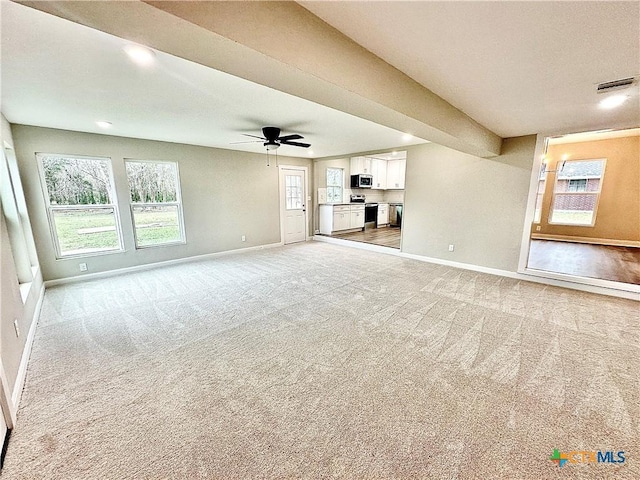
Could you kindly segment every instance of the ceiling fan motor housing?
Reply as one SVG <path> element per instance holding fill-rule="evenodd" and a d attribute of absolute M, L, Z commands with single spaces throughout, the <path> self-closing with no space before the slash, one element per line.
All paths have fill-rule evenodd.
<path fill-rule="evenodd" d="M 279 136 L 281 131 L 280 128 L 276 127 L 264 127 L 262 128 L 263 136 L 267 139 L 268 143 L 275 143 Z"/>

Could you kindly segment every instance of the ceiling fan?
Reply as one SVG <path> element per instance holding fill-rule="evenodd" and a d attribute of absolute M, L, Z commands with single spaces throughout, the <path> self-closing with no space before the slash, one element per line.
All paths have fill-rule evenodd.
<path fill-rule="evenodd" d="M 306 148 L 310 147 L 310 144 L 293 141 L 305 138 L 298 134 L 293 134 L 281 136 L 280 137 L 281 129 L 277 127 L 267 126 L 262 128 L 263 137 L 247 134 L 242 135 L 259 139 L 257 140 L 246 142 L 232 142 L 235 144 L 244 143 L 263 142 L 263 144 L 267 150 L 275 150 L 282 145 L 288 145 Z"/>

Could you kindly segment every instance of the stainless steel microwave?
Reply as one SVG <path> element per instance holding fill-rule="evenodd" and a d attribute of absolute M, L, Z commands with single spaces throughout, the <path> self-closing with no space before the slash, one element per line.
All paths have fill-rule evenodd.
<path fill-rule="evenodd" d="M 351 188 L 372 188 L 373 182 L 373 176 L 368 174 L 358 174 L 356 175 L 351 175 Z"/>

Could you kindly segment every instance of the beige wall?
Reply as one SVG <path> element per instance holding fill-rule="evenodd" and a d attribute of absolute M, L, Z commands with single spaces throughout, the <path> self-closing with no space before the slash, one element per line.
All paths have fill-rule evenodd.
<path fill-rule="evenodd" d="M 12 125 L 13 132 L 35 239 L 45 280 L 62 278 L 80 275 L 78 264 L 85 261 L 88 266 L 87 274 L 205 254 L 280 242 L 278 171 L 273 162 L 267 168 L 265 155 L 170 143 L 17 125 Z M 114 172 L 125 251 L 120 253 L 71 259 L 57 260 L 48 224 L 42 188 L 40 184 L 35 156 L 37 152 L 111 157 Z M 124 158 L 178 161 L 179 167 L 187 244 L 136 250 L 128 201 L 129 192 L 124 163 Z M 312 160 L 280 157 L 280 164 L 307 166 L 312 174 Z M 241 241 L 241 235 L 246 235 L 246 242 Z"/>
<path fill-rule="evenodd" d="M 314 163 L 314 171 L 312 191 L 312 198 L 314 203 L 313 216 L 313 225 L 314 231 L 319 230 L 319 209 L 317 201 L 317 194 L 318 188 L 326 188 L 326 168 L 340 168 L 344 169 L 345 180 L 345 191 L 343 201 L 345 197 L 347 202 L 349 202 L 349 192 L 347 191 L 350 180 L 350 156 L 337 158 L 323 159 L 316 160 Z"/>
<path fill-rule="evenodd" d="M 536 140 L 535 136 L 505 139 L 501 156 L 490 159 L 484 159 L 463 153 L 435 144 L 420 145 L 407 148 L 407 165 L 402 242 L 402 252 L 517 272 L 518 262 Z M 448 244 L 455 244 L 454 252 L 448 252 Z"/>
<path fill-rule="evenodd" d="M 596 213 L 595 226 L 574 226 L 552 225 L 548 223 L 555 180 L 555 173 L 550 172 L 547 179 L 541 214 L 540 230 L 532 233 L 537 234 L 635 242 L 640 241 L 640 136 L 631 136 L 604 140 L 566 144 L 550 145 L 547 152 L 549 170 L 556 170 L 562 156 L 566 154 L 570 160 L 606 158 L 606 163 L 600 197 Z"/>
<path fill-rule="evenodd" d="M 0 301 L 1 322 L 0 327 L 0 357 L 6 374 L 10 389 L 9 396 L 13 395 L 19 368 L 30 329 L 36 318 L 36 309 L 42 293 L 42 277 L 38 269 L 29 288 L 28 295 L 23 303 L 20 291 L 12 249 L 10 244 L 4 215 L 0 215 L 0 262 L 0 288 L 1 292 Z M 2 116 L 1 142 L 3 146 L 8 145 L 12 147 L 14 145 L 9 125 L 4 116 Z M 21 336 L 16 336 L 13 322 L 17 318 Z"/>

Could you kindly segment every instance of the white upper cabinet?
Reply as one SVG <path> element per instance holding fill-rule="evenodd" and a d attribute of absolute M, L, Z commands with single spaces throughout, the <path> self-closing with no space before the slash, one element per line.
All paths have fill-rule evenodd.
<path fill-rule="evenodd" d="M 383 190 L 387 188 L 387 160 L 382 159 L 372 158 L 371 161 L 371 167 L 373 178 L 373 189 L 381 189 Z"/>
<path fill-rule="evenodd" d="M 371 158 L 367 157 L 352 157 L 350 164 L 351 175 L 362 174 L 371 174 Z"/>
<path fill-rule="evenodd" d="M 398 159 L 389 159 L 360 156 L 350 158 L 350 175 L 363 174 L 373 175 L 373 182 L 372 189 L 378 189 L 382 190 L 391 189 L 405 189 L 405 181 L 406 159 L 402 158 Z"/>
<path fill-rule="evenodd" d="M 406 160 L 402 159 L 397 160 L 389 160 L 387 164 L 387 180 L 386 189 L 405 189 Z"/>

